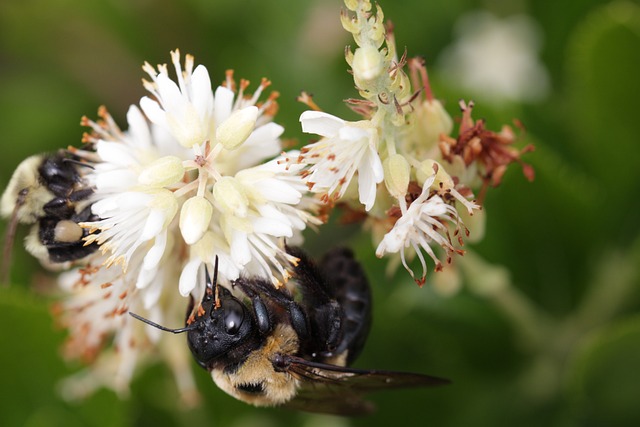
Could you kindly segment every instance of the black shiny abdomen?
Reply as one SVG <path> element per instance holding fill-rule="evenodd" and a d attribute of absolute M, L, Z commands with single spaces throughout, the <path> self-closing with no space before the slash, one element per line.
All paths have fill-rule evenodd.
<path fill-rule="evenodd" d="M 360 353 L 366 341 L 371 325 L 371 294 L 368 281 L 360 264 L 355 259 L 351 250 L 340 247 L 328 252 L 318 267 L 299 248 L 289 248 L 289 252 L 301 260 L 294 271 L 299 284 L 298 288 L 302 295 L 302 302 L 308 315 L 311 329 L 311 338 L 300 346 L 303 355 L 319 361 L 339 355 L 348 350 L 347 364 L 353 362 Z"/>
<path fill-rule="evenodd" d="M 336 350 L 337 355 L 348 349 L 347 365 L 351 364 L 360 353 L 367 339 L 372 320 L 371 315 L 372 303 L 370 287 L 364 272 L 359 262 L 355 260 L 352 251 L 346 248 L 335 248 L 327 253 L 321 263 L 321 270 L 324 274 L 327 282 L 344 313 L 343 327 L 343 338 Z"/>
<path fill-rule="evenodd" d="M 78 163 L 68 158 L 64 152 L 60 152 L 55 155 L 44 158 L 38 170 L 42 183 L 56 196 L 42 207 L 46 215 L 39 220 L 38 236 L 40 241 L 47 249 L 50 261 L 54 263 L 60 263 L 77 260 L 85 257 L 97 250 L 98 246 L 95 242 L 86 246 L 83 240 L 75 242 L 60 242 L 55 240 L 55 228 L 60 221 L 67 220 L 77 223 L 98 220 L 96 216 L 91 213 L 91 205 L 86 206 L 78 212 L 76 204 L 89 198 L 94 193 L 91 188 L 80 185 L 81 179 L 77 169 Z M 86 237 L 87 231 L 85 230 L 82 237 Z"/>

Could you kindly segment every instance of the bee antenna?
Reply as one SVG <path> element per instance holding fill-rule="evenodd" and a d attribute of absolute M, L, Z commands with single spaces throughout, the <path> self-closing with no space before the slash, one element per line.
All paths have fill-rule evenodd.
<path fill-rule="evenodd" d="M 218 271 L 219 259 L 217 255 L 216 254 L 214 266 L 214 271 L 213 286 L 215 287 L 214 292 L 214 308 L 216 309 L 220 307 L 219 291 L 218 278 Z M 207 282 L 208 286 L 211 283 L 210 278 L 208 272 L 205 267 L 205 271 L 207 278 Z"/>
<path fill-rule="evenodd" d="M 197 328 L 197 324 L 195 323 L 183 328 L 171 329 L 158 324 L 132 312 L 128 312 L 132 317 L 158 329 L 176 334 L 186 332 Z"/>

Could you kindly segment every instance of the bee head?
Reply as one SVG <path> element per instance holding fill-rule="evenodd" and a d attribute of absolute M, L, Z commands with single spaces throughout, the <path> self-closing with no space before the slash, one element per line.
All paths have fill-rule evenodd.
<path fill-rule="evenodd" d="M 189 347 L 195 359 L 202 367 L 207 368 L 223 356 L 234 359 L 235 351 L 242 351 L 241 346 L 247 339 L 255 334 L 256 328 L 254 319 L 245 305 L 231 294 L 229 290 L 217 284 L 217 273 L 218 261 L 216 256 L 213 282 L 212 282 L 207 269 L 205 273 L 207 287 L 195 320 L 183 328 L 173 329 L 165 327 L 129 311 L 131 316 L 158 329 L 176 334 L 187 332 L 187 339 Z"/>
<path fill-rule="evenodd" d="M 253 318 L 244 304 L 236 298 L 225 287 L 216 287 L 216 297 L 214 298 L 209 287 L 201 304 L 205 314 L 198 316 L 192 324 L 188 326 L 188 345 L 194 357 L 200 365 L 206 368 L 210 363 L 234 350 L 253 334 L 255 330 Z"/>

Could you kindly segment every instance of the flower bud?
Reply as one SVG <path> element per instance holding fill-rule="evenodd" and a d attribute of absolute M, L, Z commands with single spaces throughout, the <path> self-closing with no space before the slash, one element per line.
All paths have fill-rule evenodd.
<path fill-rule="evenodd" d="M 422 186 L 427 179 L 435 174 L 435 179 L 433 185 L 438 186 L 441 182 L 445 188 L 454 188 L 455 184 L 452 178 L 440 164 L 434 160 L 428 159 L 420 163 L 420 167 L 416 170 L 416 178 Z"/>
<path fill-rule="evenodd" d="M 425 146 L 429 147 L 437 145 L 440 139 L 440 134 L 449 135 L 453 129 L 453 121 L 451 117 L 440 102 L 441 101 L 435 100 L 427 100 L 421 103 L 415 110 L 416 123 L 420 130 L 420 138 Z"/>
<path fill-rule="evenodd" d="M 408 188 L 410 177 L 410 167 L 406 159 L 401 154 L 393 154 L 385 160 L 383 165 L 384 171 L 384 179 L 386 187 L 391 195 L 396 198 L 401 198 L 405 196 Z"/>
<path fill-rule="evenodd" d="M 381 75 L 383 71 L 384 62 L 382 54 L 373 46 L 369 45 L 362 46 L 355 51 L 352 64 L 352 69 L 356 83 L 360 86 L 373 81 Z"/>
<path fill-rule="evenodd" d="M 164 221 L 161 227 L 167 227 L 174 217 L 178 209 L 178 202 L 173 192 L 165 189 L 149 190 L 149 194 L 154 195 L 149 207 L 163 213 Z"/>
<path fill-rule="evenodd" d="M 237 111 L 233 113 L 219 125 L 216 131 L 216 141 L 224 146 L 227 150 L 233 150 L 246 141 L 253 131 L 259 114 L 258 108 L 254 106 L 250 106 Z"/>
<path fill-rule="evenodd" d="M 233 214 L 233 216 L 242 218 L 246 217 L 249 201 L 241 184 L 234 177 L 226 176 L 218 180 L 213 187 L 213 195 L 214 199 L 220 206 L 225 213 Z"/>
<path fill-rule="evenodd" d="M 181 159 L 175 156 L 165 156 L 154 161 L 143 169 L 138 178 L 139 185 L 140 184 L 153 187 L 165 187 L 181 180 L 184 174 L 184 169 Z"/>
<path fill-rule="evenodd" d="M 209 227 L 213 211 L 213 208 L 210 202 L 202 196 L 195 196 L 186 201 L 183 205 L 181 210 L 179 226 L 183 237 L 187 244 L 192 245 L 201 239 Z"/>

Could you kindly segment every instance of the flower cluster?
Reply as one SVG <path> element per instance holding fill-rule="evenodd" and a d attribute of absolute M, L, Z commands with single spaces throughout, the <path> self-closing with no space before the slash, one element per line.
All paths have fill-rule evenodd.
<path fill-rule="evenodd" d="M 345 29 L 353 34 L 357 46 L 354 51 L 348 49 L 346 56 L 361 98 L 348 100 L 349 105 L 364 119 L 354 122 L 348 122 L 321 111 L 307 98 L 301 99 L 314 109 L 301 114 L 302 131 L 321 136 L 319 140 L 302 148 L 296 163 L 302 164 L 311 188 L 323 194 L 321 199 L 331 207 L 337 204 L 361 214 L 351 216 L 364 219 L 373 230 L 377 256 L 399 254 L 403 265 L 421 286 L 425 281 L 427 268 L 422 252 L 427 253 L 434 261 L 436 270 L 442 270 L 443 264 L 435 251 L 441 251 L 449 263 L 453 255 L 464 253 L 460 248 L 469 230 L 463 223 L 462 217 L 477 214 L 486 185 L 498 185 L 508 163 L 521 162 L 520 155 L 532 147 L 519 151 L 510 146 L 514 141 L 513 132 L 506 126 L 499 134 L 486 130 L 482 121 L 474 123 L 471 117 L 472 105 L 461 104 L 463 115 L 458 138 L 452 137 L 453 121 L 439 100 L 433 96 L 423 59 L 398 57 L 392 30 L 384 24 L 382 11 L 378 5 L 375 13 L 369 0 L 345 0 L 348 11 L 342 12 L 342 22 Z M 407 263 L 407 256 L 419 258 L 423 273 L 417 277 Z M 472 187 L 482 186 L 480 199 L 473 199 Z M 523 163 L 526 177 L 533 179 L 533 170 Z M 408 66 L 411 78 L 404 72 Z"/>
<path fill-rule="evenodd" d="M 90 194 L 81 209 L 90 208 L 91 215 L 77 221 L 85 244 L 99 248 L 58 277 L 64 297 L 58 305 L 60 323 L 70 331 L 65 353 L 92 363 L 88 371 L 67 383 L 63 390 L 70 396 L 84 395 L 94 389 L 97 381 L 125 394 L 137 366 L 156 357 L 164 357 L 173 369 L 183 397 L 192 399 L 196 394 L 190 372 L 188 348 L 164 345 L 164 335 L 126 314 L 131 311 L 165 325 L 182 325 L 190 299 L 194 302 L 191 315 L 197 313 L 206 290 L 205 275 L 217 265 L 218 282 L 225 287 L 242 275 L 266 278 L 276 287 L 285 285 L 298 259 L 286 252 L 285 242 L 300 241 L 303 229 L 321 224 L 335 206 L 364 219 L 364 228 L 372 231 L 378 258 L 392 253 L 420 286 L 426 282 L 426 253 L 439 271 L 459 253 L 471 229 L 464 222 L 479 215 L 485 189 L 499 184 L 508 163 L 521 162 L 526 176 L 532 180 L 534 171 L 519 158 L 531 148 L 513 149 L 514 133 L 506 126 L 498 133 L 486 130 L 484 122 L 471 119 L 472 104 L 460 104 L 463 113 L 458 134 L 453 136 L 454 122 L 432 91 L 423 60 L 398 57 L 391 29 L 385 25 L 380 7 L 374 13 L 370 0 L 345 0 L 346 9 L 341 16 L 344 28 L 352 34 L 358 47 L 345 54 L 360 96 L 347 102 L 363 119 L 350 122 L 321 111 L 308 96 L 302 98 L 312 109 L 299 116 L 303 131 L 320 137 L 297 151 L 284 152 L 280 138 L 285 129 L 272 121 L 277 109 L 277 93 L 264 94 L 270 82 L 264 78 L 253 94 L 246 93 L 251 83 L 243 79 L 237 84 L 230 70 L 221 86 L 213 88 L 207 69 L 188 55 L 183 59 L 177 50 L 171 53 L 172 72 L 168 65 L 142 66 L 149 78 L 143 82 L 150 95 L 128 109 L 126 130 L 121 129 L 103 106 L 97 120 L 82 118 L 88 129 L 81 147 L 68 149 Z M 417 275 L 410 266 L 410 259 L 417 256 L 423 271 Z M 480 188 L 480 197 L 474 198 L 474 188 Z"/>
<path fill-rule="evenodd" d="M 142 98 L 139 106 L 131 106 L 127 114 L 128 130 L 122 131 L 104 108 L 100 108 L 98 121 L 83 118 L 83 124 L 92 130 L 84 136 L 85 147 L 68 149 L 90 168 L 82 168 L 83 178 L 94 191 L 90 201 L 95 220 L 80 223 L 89 233 L 84 241 L 100 246 L 97 253 L 83 260 L 82 266 L 63 274 L 59 282 L 69 295 L 60 305 L 61 321 L 71 332 L 66 352 L 70 355 L 92 361 L 107 340 L 114 339 L 116 363 L 99 362 L 98 367 L 112 366 L 116 371 L 104 376 L 116 390 L 125 391 L 139 355 L 138 349 L 153 345 L 162 349 L 159 333 L 127 315 L 130 310 L 166 324 L 183 323 L 187 295 L 200 302 L 205 292 L 204 270 L 212 271 L 217 256 L 219 281 L 225 285 L 241 275 L 266 277 L 278 288 L 289 279 L 291 267 L 298 260 L 285 251 L 284 239 L 297 240 L 308 224 L 319 224 L 315 211 L 317 204 L 309 194 L 300 166 L 290 166 L 283 160 L 299 153 L 283 153 L 280 137 L 285 129 L 271 121 L 277 108 L 275 92 L 261 102 L 262 93 L 271 83 L 264 79 L 253 95 L 247 95 L 248 81 L 234 82 L 232 72 L 228 72 L 224 84 L 213 91 L 207 69 L 201 65 L 194 68 L 194 57 L 187 55 L 183 64 L 177 49 L 171 55 L 176 80 L 171 78 L 168 66 L 142 67 L 151 79 L 143 83 L 152 96 Z M 191 387 L 187 356 L 168 354 L 167 359 L 186 361 L 176 366 L 179 383 Z M 166 352 L 182 351 L 166 347 Z"/>

